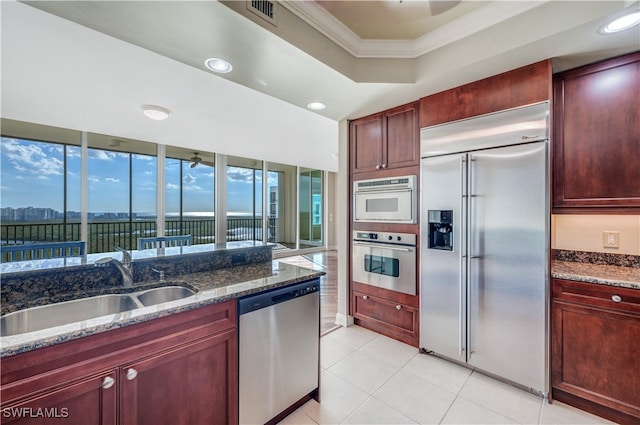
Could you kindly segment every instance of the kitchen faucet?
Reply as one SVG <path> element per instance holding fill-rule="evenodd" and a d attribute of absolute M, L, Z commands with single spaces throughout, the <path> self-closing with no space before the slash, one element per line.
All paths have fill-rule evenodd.
<path fill-rule="evenodd" d="M 122 275 L 123 281 L 123 285 L 126 287 L 131 287 L 133 284 L 133 266 L 131 254 L 126 250 L 122 248 L 116 246 L 115 249 L 122 252 L 123 256 L 122 261 L 109 257 L 107 257 L 96 260 L 95 265 L 97 267 L 105 267 L 107 263 L 113 262 Z"/>

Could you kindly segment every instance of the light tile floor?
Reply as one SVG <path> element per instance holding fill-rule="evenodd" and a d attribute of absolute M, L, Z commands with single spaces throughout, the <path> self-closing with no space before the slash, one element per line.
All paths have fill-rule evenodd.
<path fill-rule="evenodd" d="M 415 348 L 357 326 L 337 329 L 321 338 L 321 403 L 311 400 L 280 423 L 283 424 L 519 424 L 612 424 L 605 420 L 560 403 L 548 404 L 538 397 L 449 362 L 431 356 L 419 354 Z"/>

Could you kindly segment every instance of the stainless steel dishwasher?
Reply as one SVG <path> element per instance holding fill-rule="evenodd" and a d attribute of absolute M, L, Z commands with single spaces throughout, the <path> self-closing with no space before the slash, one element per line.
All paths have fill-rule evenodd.
<path fill-rule="evenodd" d="M 308 281 L 241 298 L 238 302 L 239 322 L 239 420 L 241 424 L 264 424 L 277 417 L 292 406 L 313 397 L 317 399 L 319 386 L 319 339 L 320 335 L 319 312 L 319 278 Z"/>

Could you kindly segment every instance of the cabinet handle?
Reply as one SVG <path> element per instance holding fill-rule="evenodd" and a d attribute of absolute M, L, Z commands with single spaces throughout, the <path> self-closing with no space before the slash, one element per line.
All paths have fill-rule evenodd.
<path fill-rule="evenodd" d="M 380 165 L 376 165 L 375 169 L 376 167 L 376 170 L 378 170 L 382 167 Z"/>
<path fill-rule="evenodd" d="M 383 170 L 384 168 L 385 170 L 388 166 L 388 164 L 384 163 L 382 165 Z"/>
<path fill-rule="evenodd" d="M 614 302 L 618 303 L 622 301 L 622 297 L 618 295 L 613 295 L 611 298 L 613 302 Z"/>
<path fill-rule="evenodd" d="M 127 380 L 132 380 L 136 378 L 138 373 L 135 369 L 131 368 L 127 370 L 126 377 Z"/>
<path fill-rule="evenodd" d="M 401 310 L 402 306 L 400 305 L 396 305 L 396 309 L 399 310 Z"/>
<path fill-rule="evenodd" d="M 363 295 L 365 296 L 362 296 L 363 300 L 367 300 L 369 297 L 367 295 Z"/>
<path fill-rule="evenodd" d="M 102 388 L 104 389 L 108 389 L 114 386 L 115 381 L 112 377 L 108 376 L 104 378 L 102 382 Z"/>

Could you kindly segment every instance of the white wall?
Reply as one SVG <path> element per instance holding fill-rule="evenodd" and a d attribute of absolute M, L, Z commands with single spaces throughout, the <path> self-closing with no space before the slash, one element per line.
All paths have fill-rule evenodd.
<path fill-rule="evenodd" d="M 635 255 L 640 255 L 640 215 L 562 215 L 552 215 L 552 227 L 551 242 L 552 248 L 557 249 Z M 618 248 L 603 248 L 603 231 L 618 231 L 620 236 Z"/>

